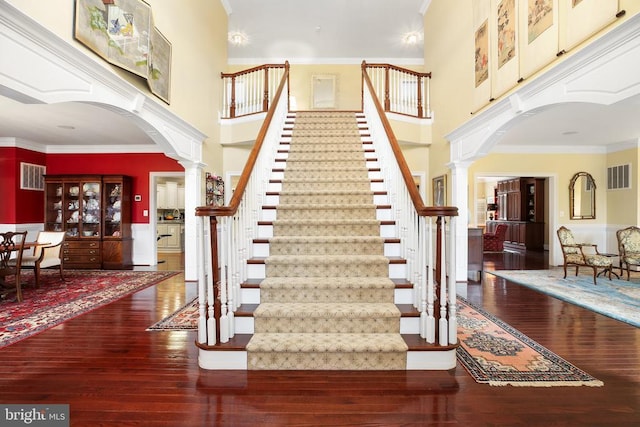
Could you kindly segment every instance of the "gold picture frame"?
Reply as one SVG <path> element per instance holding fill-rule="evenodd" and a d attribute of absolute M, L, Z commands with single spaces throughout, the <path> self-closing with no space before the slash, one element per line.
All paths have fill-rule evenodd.
<path fill-rule="evenodd" d="M 432 179 L 432 202 L 433 206 L 445 206 L 447 198 L 446 197 L 446 175 L 442 175 Z"/>

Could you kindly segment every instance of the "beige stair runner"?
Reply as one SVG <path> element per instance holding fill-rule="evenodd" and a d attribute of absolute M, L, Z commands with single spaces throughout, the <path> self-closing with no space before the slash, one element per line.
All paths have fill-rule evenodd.
<path fill-rule="evenodd" d="M 394 284 L 389 277 L 389 260 L 384 255 L 384 240 L 380 236 L 380 221 L 376 219 L 376 210 L 355 113 L 296 113 L 288 156 L 269 247 L 270 254 L 266 261 L 266 277 L 260 284 L 261 303 L 254 312 L 254 334 L 247 346 L 248 369 L 279 370 L 405 370 L 407 345 L 400 335 L 400 313 L 394 303 Z"/>

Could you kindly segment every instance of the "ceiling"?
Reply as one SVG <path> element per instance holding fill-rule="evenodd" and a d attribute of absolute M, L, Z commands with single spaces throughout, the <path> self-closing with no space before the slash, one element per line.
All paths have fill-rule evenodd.
<path fill-rule="evenodd" d="M 229 61 L 238 63 L 255 61 L 260 58 L 267 62 L 287 59 L 291 62 L 352 63 L 363 60 L 414 61 L 421 63 L 423 55 L 422 39 L 416 46 L 405 47 L 401 42 L 402 36 L 409 31 L 422 32 L 422 13 L 428 6 L 431 0 L 268 0 L 223 0 L 229 11 L 229 31 L 243 31 L 249 40 L 245 46 L 229 46 Z M 38 104 L 25 104 L 6 97 L 7 92 L 0 86 L 0 146 L 3 137 L 15 138 L 46 147 L 47 152 L 73 150 L 73 146 L 154 146 L 150 138 L 130 121 L 112 112 L 89 104 L 65 103 L 52 105 Z M 637 118 L 640 107 L 640 97 L 635 97 L 611 106 L 602 106 L 590 104 L 560 104 L 530 116 L 506 132 L 499 142 L 499 146 L 598 146 L 634 140 L 640 136 L 640 122 Z M 437 117 L 437 106 L 433 106 Z"/>
<path fill-rule="evenodd" d="M 246 43 L 239 45 L 229 44 L 228 55 L 230 63 L 256 64 L 289 61 L 293 63 L 353 63 L 360 64 L 363 60 L 423 64 L 423 13 L 431 0 L 323 0 L 319 1 L 305 0 L 225 0 L 229 7 L 229 33 L 238 32 L 246 37 Z M 410 45 L 402 42 L 404 35 L 415 32 L 418 36 L 415 44 Z"/>

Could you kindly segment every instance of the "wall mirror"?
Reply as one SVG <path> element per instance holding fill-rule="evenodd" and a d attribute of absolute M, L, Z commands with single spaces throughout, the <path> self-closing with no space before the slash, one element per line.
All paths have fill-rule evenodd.
<path fill-rule="evenodd" d="M 312 75 L 312 107 L 321 109 L 326 108 L 336 108 L 336 75 Z"/>
<path fill-rule="evenodd" d="M 578 172 L 572 177 L 569 188 L 570 192 L 570 219 L 574 220 L 587 219 L 595 219 L 595 205 L 596 201 L 595 198 L 596 186 L 593 178 L 588 172 Z"/>

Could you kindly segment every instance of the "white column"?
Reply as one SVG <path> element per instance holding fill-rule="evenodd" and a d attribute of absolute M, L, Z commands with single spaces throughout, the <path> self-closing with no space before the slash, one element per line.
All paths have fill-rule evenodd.
<path fill-rule="evenodd" d="M 203 176 L 204 164 L 196 162 L 181 161 L 180 163 L 185 169 L 185 222 L 184 220 L 185 233 L 184 237 L 185 281 L 195 281 L 199 278 L 197 274 L 198 268 L 198 262 L 204 261 L 198 259 L 197 244 L 197 223 L 195 213 L 196 207 L 204 205 L 203 198 Z"/>
<path fill-rule="evenodd" d="M 469 216 L 468 195 L 468 168 L 471 163 L 465 162 L 454 162 L 449 164 L 452 174 L 452 206 L 458 207 L 458 216 L 456 221 L 454 221 L 456 229 L 455 231 L 456 243 L 455 241 L 456 254 L 455 263 L 456 267 L 455 276 L 456 282 L 466 282 L 468 279 L 468 232 Z"/>

